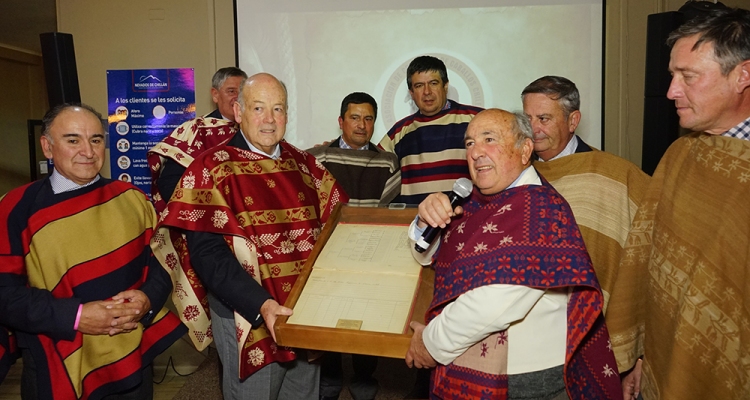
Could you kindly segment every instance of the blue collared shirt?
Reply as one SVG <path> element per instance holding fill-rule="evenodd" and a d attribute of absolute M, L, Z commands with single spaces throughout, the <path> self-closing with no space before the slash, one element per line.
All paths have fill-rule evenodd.
<path fill-rule="evenodd" d="M 343 137 L 339 137 L 339 147 L 342 149 L 354 149 L 354 148 L 344 141 Z M 369 150 L 369 143 L 366 143 L 365 145 L 361 147 L 356 149 L 357 150 Z"/>
<path fill-rule="evenodd" d="M 574 134 L 571 139 L 563 150 L 559 154 L 547 161 L 552 161 L 569 155 L 574 154 L 578 146 L 578 137 Z M 544 162 L 540 157 L 537 161 Z"/>
<path fill-rule="evenodd" d="M 737 125 L 722 134 L 722 136 L 732 137 L 744 140 L 750 140 L 750 117 L 741 122 Z"/>

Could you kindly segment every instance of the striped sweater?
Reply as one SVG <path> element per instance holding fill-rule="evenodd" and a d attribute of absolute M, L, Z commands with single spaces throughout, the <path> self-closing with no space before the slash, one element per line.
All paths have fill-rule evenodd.
<path fill-rule="evenodd" d="M 350 199 L 348 204 L 356 206 L 370 206 L 387 205 L 400 193 L 401 180 L 398 161 L 395 154 L 378 149 L 374 144 L 370 143 L 368 150 L 341 149 L 339 145 L 339 137 L 329 145 L 312 148 L 306 151 L 311 154 L 329 170 L 344 189 Z"/>
<path fill-rule="evenodd" d="M 459 104 L 452 100 L 448 100 L 447 107 L 434 116 L 427 117 L 418 112 L 397 122 L 381 140 L 379 147 L 397 155 L 401 168 L 401 194 L 396 201 L 411 204 L 419 204 L 429 193 L 450 191 L 456 179 L 469 176 L 464 143 L 464 136 L 468 123 L 482 108 Z"/>

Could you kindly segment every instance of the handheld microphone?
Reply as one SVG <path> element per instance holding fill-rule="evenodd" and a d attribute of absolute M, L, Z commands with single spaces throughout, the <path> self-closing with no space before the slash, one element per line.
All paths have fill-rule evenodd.
<path fill-rule="evenodd" d="M 453 184 L 453 191 L 448 195 L 451 206 L 452 209 L 456 207 L 463 199 L 469 196 L 472 190 L 473 186 L 472 182 L 466 178 L 460 178 Z M 435 238 L 442 228 L 436 227 L 428 226 L 423 233 L 415 245 L 415 250 L 420 253 L 423 253 L 428 248 L 430 244 Z"/>

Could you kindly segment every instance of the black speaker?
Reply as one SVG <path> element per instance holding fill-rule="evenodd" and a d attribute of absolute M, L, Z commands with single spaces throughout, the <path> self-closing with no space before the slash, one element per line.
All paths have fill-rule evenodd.
<path fill-rule="evenodd" d="M 673 141 L 678 139 L 680 134 L 679 119 L 673 101 L 665 97 L 646 97 L 644 103 L 644 132 L 642 154 L 642 169 L 650 175 L 654 172 L 661 158 Z"/>
<path fill-rule="evenodd" d="M 673 101 L 669 100 L 666 96 L 671 80 L 671 75 L 668 70 L 671 49 L 666 43 L 668 35 L 682 24 L 683 14 L 679 12 L 668 12 L 657 14 L 648 15 L 647 29 L 644 114 L 643 118 L 643 135 L 641 168 L 648 174 L 653 173 L 661 158 L 671 143 L 679 137 L 679 121 Z"/>
<path fill-rule="evenodd" d="M 678 12 L 668 12 L 664 13 L 648 15 L 647 26 L 646 61 L 645 90 L 645 97 L 658 96 L 665 97 L 671 81 L 671 75 L 668 70 L 670 58 L 671 49 L 666 42 L 668 35 L 682 24 L 682 13 Z"/>
<path fill-rule="evenodd" d="M 42 53 L 49 103 L 50 108 L 63 103 L 81 102 L 79 85 L 73 41 L 73 36 L 70 34 L 55 32 L 40 34 Z"/>
<path fill-rule="evenodd" d="M 642 169 L 649 174 L 653 174 L 661 158 L 673 141 L 679 138 L 680 132 L 679 119 L 676 113 L 674 102 L 665 98 L 671 81 L 671 75 L 668 70 L 671 49 L 666 43 L 669 34 L 685 22 L 697 16 L 716 9 L 727 8 L 720 2 L 715 3 L 704 1 L 689 1 L 676 12 L 668 12 L 648 15 L 647 26 L 646 68 L 644 93 L 645 97 L 644 106 L 642 160 Z"/>

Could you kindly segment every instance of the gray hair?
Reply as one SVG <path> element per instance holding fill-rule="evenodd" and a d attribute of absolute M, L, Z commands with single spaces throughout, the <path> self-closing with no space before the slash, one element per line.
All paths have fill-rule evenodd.
<path fill-rule="evenodd" d="M 558 101 L 563 110 L 566 119 L 571 113 L 580 109 L 580 95 L 576 86 L 573 82 L 566 78 L 558 76 L 544 76 L 532 82 L 524 88 L 521 95 L 522 99 L 526 94 L 539 93 L 545 94 L 554 100 Z"/>
<path fill-rule="evenodd" d="M 102 115 L 89 105 L 81 103 L 63 103 L 53 107 L 45 113 L 42 119 L 42 135 L 46 137 L 51 144 L 53 141 L 51 136 L 50 129 L 55 119 L 63 112 L 71 108 L 79 108 L 87 111 L 97 118 L 102 125 L 102 130 L 104 130 L 104 126 L 102 122 Z"/>
<path fill-rule="evenodd" d="M 750 60 L 750 11 L 740 8 L 717 9 L 707 13 L 699 15 L 683 24 L 669 35 L 666 43 L 671 47 L 680 39 L 696 35 L 700 36 L 691 50 L 695 52 L 703 43 L 714 43 L 714 58 L 719 63 L 723 75 L 727 76 L 737 65 L 746 60 Z"/>
<path fill-rule="evenodd" d="M 212 87 L 217 90 L 220 90 L 223 85 L 228 78 L 233 77 L 242 77 L 243 80 L 248 78 L 247 74 L 239 68 L 233 67 L 225 67 L 216 71 L 212 78 Z"/>
<path fill-rule="evenodd" d="M 527 139 L 533 140 L 533 131 L 531 126 L 530 121 L 527 115 L 520 111 L 513 112 L 514 120 L 513 126 L 511 128 L 512 132 L 516 138 L 516 148 L 521 148 L 524 143 Z"/>

